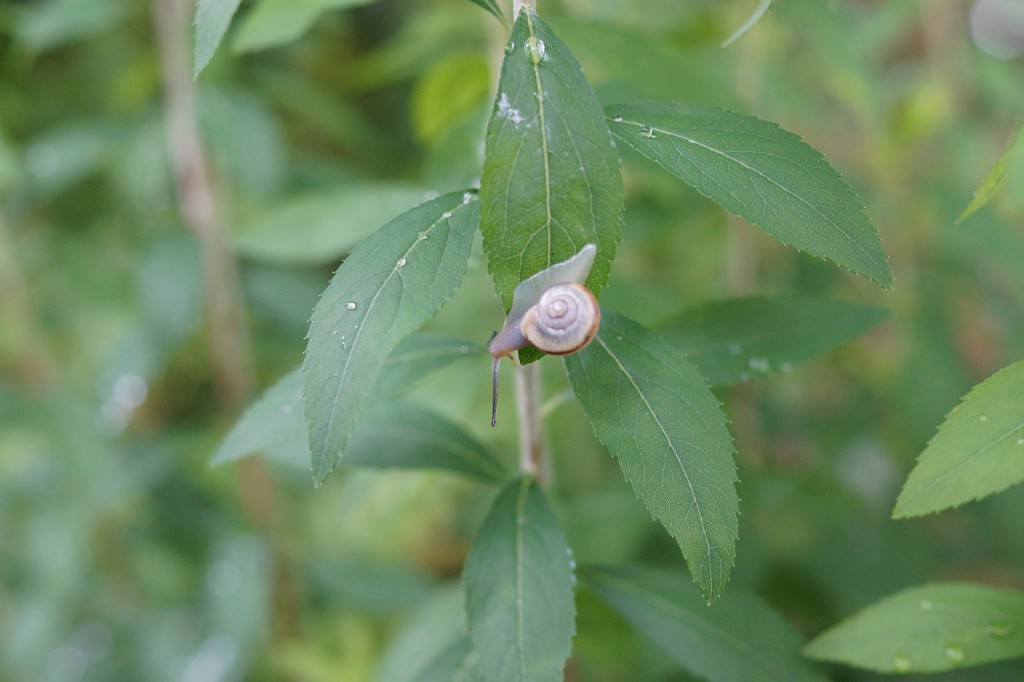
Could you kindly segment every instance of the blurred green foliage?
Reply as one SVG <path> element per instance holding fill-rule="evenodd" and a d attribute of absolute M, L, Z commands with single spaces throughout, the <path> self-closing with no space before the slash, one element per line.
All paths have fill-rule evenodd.
<path fill-rule="evenodd" d="M 0 676 L 10 680 L 417 679 L 410 659 L 451 643 L 462 607 L 450 589 L 494 492 L 448 474 L 349 470 L 314 492 L 308 474 L 271 464 L 272 496 L 253 500 L 251 468 L 206 466 L 240 410 L 218 403 L 200 280 L 202 252 L 178 216 L 165 140 L 161 78 L 149 5 L 125 0 L 47 0 L 0 3 Z M 627 220 L 603 302 L 648 325 L 672 319 L 690 305 L 732 294 L 815 294 L 887 308 L 890 320 L 835 353 L 781 374 L 718 390 L 733 422 L 742 512 L 734 583 L 758 593 L 808 635 L 897 590 L 933 579 L 1024 587 L 1024 498 L 1019 488 L 939 516 L 896 522 L 888 517 L 901 482 L 946 413 L 972 385 L 1024 355 L 1024 170 L 1011 167 L 999 195 L 958 227 L 954 221 L 1007 145 L 1023 112 L 1024 60 L 990 57 L 972 41 L 971 2 L 782 2 L 728 50 L 718 46 L 748 16 L 755 3 L 663 0 L 551 0 L 539 8 L 579 59 L 604 103 L 650 97 L 719 105 L 780 123 L 822 151 L 857 189 L 892 261 L 896 284 L 891 293 L 780 246 L 624 148 Z M 259 52 L 267 37 L 227 37 L 241 57 L 221 48 L 198 81 L 200 121 L 224 215 L 236 246 L 260 385 L 268 385 L 300 363 L 309 313 L 335 265 L 293 255 L 331 219 L 346 191 L 377 187 L 396 203 L 410 189 L 457 191 L 479 180 L 484 121 L 505 31 L 493 17 L 458 0 L 384 0 L 357 9 L 322 11 L 301 39 Z M 555 510 L 581 563 L 644 561 L 684 571 L 677 546 L 648 516 L 574 403 L 557 401 L 568 385 L 557 364 L 544 362 Z M 583 590 L 570 680 L 684 680 L 669 659 Z M 516 439 L 514 418 L 489 431 L 489 369 L 483 360 L 467 358 L 418 383 L 408 394 L 468 428 L 511 465 Z M 461 289 L 427 329 L 483 342 L 503 318 L 478 244 Z M 1018 662 L 935 679 L 1017 679 L 1024 670 Z M 275 234 L 290 209 L 297 212 L 290 239 Z M 835 668 L 838 679 L 874 679 L 870 674 Z M 242 3 L 240 20 L 260 8 Z"/>

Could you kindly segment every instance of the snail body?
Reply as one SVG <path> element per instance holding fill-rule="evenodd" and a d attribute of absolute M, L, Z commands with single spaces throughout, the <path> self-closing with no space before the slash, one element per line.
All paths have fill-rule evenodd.
<path fill-rule="evenodd" d="M 565 355 L 581 350 L 595 337 L 600 323 L 600 309 L 595 297 L 583 284 L 590 272 L 596 253 L 596 246 L 588 243 L 578 253 L 567 260 L 553 265 L 520 283 L 515 290 L 511 309 L 501 330 L 494 335 L 488 345 L 488 349 L 493 358 L 492 373 L 493 384 L 492 427 L 495 423 L 498 368 L 500 359 L 528 345 L 532 345 L 543 352 L 556 355 Z"/>

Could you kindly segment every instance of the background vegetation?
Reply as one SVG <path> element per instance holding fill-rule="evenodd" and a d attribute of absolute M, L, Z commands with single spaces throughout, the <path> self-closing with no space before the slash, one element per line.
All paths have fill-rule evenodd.
<path fill-rule="evenodd" d="M 208 461 L 247 401 L 300 362 L 310 310 L 339 261 L 362 236 L 432 193 L 460 190 L 479 180 L 483 130 L 505 33 L 494 19 L 467 2 L 387 0 L 343 11 L 312 2 L 307 22 L 271 0 L 247 8 L 198 83 L 197 107 L 217 212 L 236 262 L 246 324 L 235 327 L 216 298 L 217 243 L 182 203 L 166 141 L 174 40 L 160 44 L 154 6 L 126 0 L 51 0 L 0 4 L 0 637 L 0 677 L 15 680 L 404 679 L 424 636 L 458 620 L 451 589 L 494 492 L 449 475 L 347 469 L 314 491 L 308 469 L 270 458 L 210 469 Z M 1024 498 L 1018 489 L 936 516 L 896 522 L 889 517 L 902 482 L 944 416 L 974 384 L 1024 356 L 1024 173 L 1011 170 L 1000 196 L 960 225 L 954 221 L 1010 140 L 1023 112 L 1024 60 L 993 45 L 977 19 L 981 2 L 780 2 L 756 28 L 725 50 L 719 45 L 750 12 L 752 3 L 663 0 L 563 0 L 540 4 L 543 15 L 577 56 L 605 104 L 652 97 L 721 106 L 780 123 L 822 151 L 858 191 L 889 255 L 897 284 L 892 292 L 787 249 L 624 149 L 627 227 L 602 302 L 652 326 L 706 300 L 747 294 L 808 293 L 886 308 L 888 320 L 826 357 L 762 378 L 756 365 L 738 386 L 719 389 L 736 443 L 742 516 L 733 583 L 754 589 L 808 637 L 895 591 L 924 582 L 953 579 L 1024 588 Z M 557 401 L 568 385 L 557 363 L 543 363 L 552 467 L 550 492 L 578 561 L 613 565 L 636 559 L 686 573 L 677 547 L 637 500 L 573 401 Z M 672 661 L 588 592 L 580 592 L 571 680 L 685 680 Z M 487 356 L 469 351 L 466 358 L 410 387 L 409 398 L 439 408 L 514 462 L 517 428 L 510 408 L 491 432 Z M 463 287 L 427 329 L 484 343 L 503 317 L 477 243 Z M 1015 679 L 1024 671 L 1020 662 L 982 667 L 943 679 Z M 834 668 L 837 679 L 872 679 L 871 674 Z"/>

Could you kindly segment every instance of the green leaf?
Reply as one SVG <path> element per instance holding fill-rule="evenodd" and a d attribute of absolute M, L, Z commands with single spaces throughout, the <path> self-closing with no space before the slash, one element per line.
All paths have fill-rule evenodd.
<path fill-rule="evenodd" d="M 455 423 L 424 408 L 409 403 L 392 401 L 373 405 L 365 410 L 353 432 L 342 463 L 347 466 L 408 469 L 442 469 L 470 476 L 489 483 L 501 483 L 508 479 L 508 471 L 489 449 Z M 224 464 L 252 454 L 263 453 L 276 460 L 298 467 L 308 466 L 309 452 L 303 414 L 301 373 L 296 370 L 271 387 L 243 416 L 221 444 L 211 461 L 211 465 Z"/>
<path fill-rule="evenodd" d="M 303 415 L 302 388 L 303 382 L 300 370 L 294 369 L 269 388 L 249 407 L 217 448 L 210 462 L 211 466 L 225 464 L 253 454 L 263 453 L 272 458 L 288 462 L 302 461 L 308 462 L 308 441 Z"/>
<path fill-rule="evenodd" d="M 919 457 L 898 498 L 893 514 L 897 519 L 917 516 L 956 506 L 998 492 L 1024 480 L 1024 361 L 1020 361 L 998 372 L 973 388 L 949 414 L 937 433 Z"/>
<path fill-rule="evenodd" d="M 709 603 L 721 594 L 735 559 L 738 499 L 733 485 L 736 479 L 732 442 L 719 403 L 695 368 L 660 337 L 630 320 L 604 309 L 598 337 L 581 351 L 564 359 L 570 380 L 599 440 L 615 455 L 627 479 L 655 518 L 661 521 L 680 546 L 695 581 Z"/>
<path fill-rule="evenodd" d="M 577 61 L 558 38 L 529 7 L 520 12 L 507 46 L 497 96 L 486 136 L 486 154 L 481 185 L 481 226 L 491 274 L 506 310 L 511 306 L 514 289 L 522 280 L 577 253 L 587 242 L 598 245 L 597 258 L 587 284 L 595 292 L 606 283 L 621 228 L 623 208 L 623 189 L 617 152 L 593 90 L 581 72 Z"/>
<path fill-rule="evenodd" d="M 239 5 L 242 0 L 198 0 L 195 21 L 194 63 L 193 76 L 196 79 L 209 62 L 224 36 Z"/>
<path fill-rule="evenodd" d="M 302 397 L 303 382 L 300 370 L 296 369 L 283 377 L 250 406 L 222 442 L 211 460 L 211 465 L 218 465 L 237 460 L 250 455 L 263 453 L 273 458 L 305 467 L 309 465 L 310 457 Z M 460 339 L 426 334 L 416 334 L 398 345 L 385 361 L 369 399 L 380 402 L 400 393 L 420 379 L 468 355 L 484 353 L 484 346 Z"/>
<path fill-rule="evenodd" d="M 709 107 L 654 102 L 617 105 L 607 108 L 613 134 L 723 207 L 757 225 L 782 242 L 819 257 L 827 258 L 890 289 L 892 285 L 892 275 L 878 236 L 850 187 L 819 153 L 796 136 L 770 122 Z"/>
<path fill-rule="evenodd" d="M 435 657 L 420 671 L 417 682 L 477 682 L 482 679 L 479 674 L 475 663 L 476 655 L 468 636 L 453 643 Z"/>
<path fill-rule="evenodd" d="M 733 682 L 773 680 L 803 681 L 828 679 L 800 658 L 801 637 L 780 616 L 754 595 L 733 589 L 711 608 L 702 602 L 675 573 L 660 569 L 632 567 L 613 571 L 588 569 L 584 574 L 585 583 L 613 607 L 639 631 L 653 641 L 688 671 L 712 682 Z"/>
<path fill-rule="evenodd" d="M 401 215 L 358 244 L 336 273 L 313 313 L 305 359 L 303 364 L 305 411 L 308 425 L 315 483 L 321 483 L 330 472 L 345 448 L 353 428 L 388 354 L 395 346 L 436 313 L 461 283 L 478 219 L 478 201 L 473 194 L 452 193 L 438 198 Z"/>
<path fill-rule="evenodd" d="M 484 354 L 486 348 L 481 344 L 463 339 L 423 333 L 417 333 L 398 345 L 388 357 L 374 385 L 372 395 L 376 399 L 389 397 L 401 393 L 418 380 L 463 358 Z"/>
<path fill-rule="evenodd" d="M 356 7 L 370 4 L 375 0 L 263 0 L 245 16 L 234 37 L 231 48 L 238 53 L 246 53 L 283 45 L 293 42 L 306 33 L 323 13 L 330 10 Z"/>
<path fill-rule="evenodd" d="M 335 261 L 350 250 L 352 246 L 391 219 L 422 202 L 427 192 L 422 188 L 392 183 L 362 183 L 292 199 L 260 213 L 256 219 L 242 227 L 232 240 L 237 254 L 265 262 L 293 265 L 325 264 Z"/>
<path fill-rule="evenodd" d="M 964 583 L 937 583 L 910 588 L 878 602 L 823 633 L 808 644 L 803 653 L 810 657 L 883 672 L 936 672 L 1024 656 L 1024 592 Z"/>
<path fill-rule="evenodd" d="M 721 44 L 722 48 L 727 47 L 744 35 L 756 25 L 766 15 L 772 4 L 772 0 L 760 0 L 758 5 L 751 14 L 746 21 Z"/>
<path fill-rule="evenodd" d="M 435 145 L 449 129 L 470 114 L 486 107 L 491 85 L 490 64 L 478 53 L 463 53 L 451 56 L 432 65 L 417 82 L 411 97 L 411 121 L 418 138 L 431 146 Z"/>
<path fill-rule="evenodd" d="M 498 19 L 504 26 L 508 27 L 508 21 L 502 12 L 496 1 L 497 0 L 470 0 L 470 1 L 486 10 Z"/>
<path fill-rule="evenodd" d="M 981 185 L 975 192 L 972 200 L 956 220 L 957 225 L 970 216 L 989 202 L 999 189 L 1018 154 L 1024 149 L 1024 123 L 1022 123 L 1008 149 L 992 168 Z"/>
<path fill-rule="evenodd" d="M 856 304 L 802 296 L 757 296 L 706 302 L 693 307 L 659 327 L 659 332 L 678 350 L 684 352 L 713 386 L 729 385 L 771 372 L 789 370 L 794 363 L 805 361 L 826 352 L 863 333 L 887 318 L 887 312 L 877 308 Z"/>
<path fill-rule="evenodd" d="M 489 682 L 561 682 L 574 633 L 573 570 L 570 549 L 544 494 L 532 478 L 522 478 L 512 482 L 501 492 L 481 527 L 465 567 L 467 613 L 471 639 L 480 656 L 479 667 Z"/>
<path fill-rule="evenodd" d="M 342 460 L 343 465 L 382 468 L 415 469 L 442 469 L 467 475 L 485 482 L 502 483 L 509 479 L 509 472 L 494 456 L 489 449 L 456 424 L 428 410 L 408 403 L 390 402 L 367 407 L 352 435 Z"/>

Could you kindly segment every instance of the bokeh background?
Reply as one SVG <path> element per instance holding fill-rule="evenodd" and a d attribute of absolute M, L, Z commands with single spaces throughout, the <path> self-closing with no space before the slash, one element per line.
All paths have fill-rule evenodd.
<path fill-rule="evenodd" d="M 458 576 L 471 539 L 495 491 L 444 474 L 342 470 L 314 491 L 308 469 L 262 458 L 211 469 L 209 457 L 248 401 L 300 362 L 308 314 L 335 267 L 360 237 L 431 194 L 475 186 L 504 28 L 465 0 L 245 2 L 217 56 L 193 85 L 185 30 L 192 8 L 166 0 L 6 0 L 0 11 L 0 680 L 407 680 L 437 633 L 458 626 Z M 892 591 L 929 580 L 959 579 L 1024 588 L 1024 492 L 1013 490 L 944 514 L 898 523 L 888 517 L 902 480 L 946 413 L 973 384 L 1024 355 L 1024 163 L 1019 163 L 995 201 L 959 226 L 956 219 L 1024 117 L 1024 5 L 1017 0 L 931 1 L 805 0 L 778 3 L 763 22 L 726 50 L 719 46 L 757 3 L 702 0 L 541 0 L 539 10 L 578 57 L 604 103 L 649 98 L 717 105 L 780 123 L 823 152 L 857 190 L 891 258 L 897 285 L 888 293 L 825 262 L 794 253 L 625 150 L 627 224 L 604 303 L 652 325 L 702 300 L 758 293 L 805 293 L 876 305 L 890 311 L 889 320 L 832 355 L 722 391 L 737 446 L 742 516 L 734 581 L 758 591 L 808 637 Z M 634 560 L 684 568 L 677 546 L 649 517 L 571 399 L 560 363 L 547 359 L 544 367 L 553 496 L 579 562 L 616 564 Z M 570 680 L 688 680 L 592 596 L 582 591 Z M 452 416 L 514 463 L 517 430 L 508 392 L 497 430 L 489 429 L 489 362 L 478 354 L 410 387 L 410 395 Z M 427 329 L 483 343 L 503 318 L 478 245 L 461 291 Z M 198 181 L 215 208 L 206 218 L 188 214 L 191 177 L 175 176 L 167 126 L 191 93 L 209 174 Z M 1021 679 L 1024 666 L 1003 663 L 937 679 Z M 872 675 L 835 668 L 836 679 L 873 679 Z"/>

